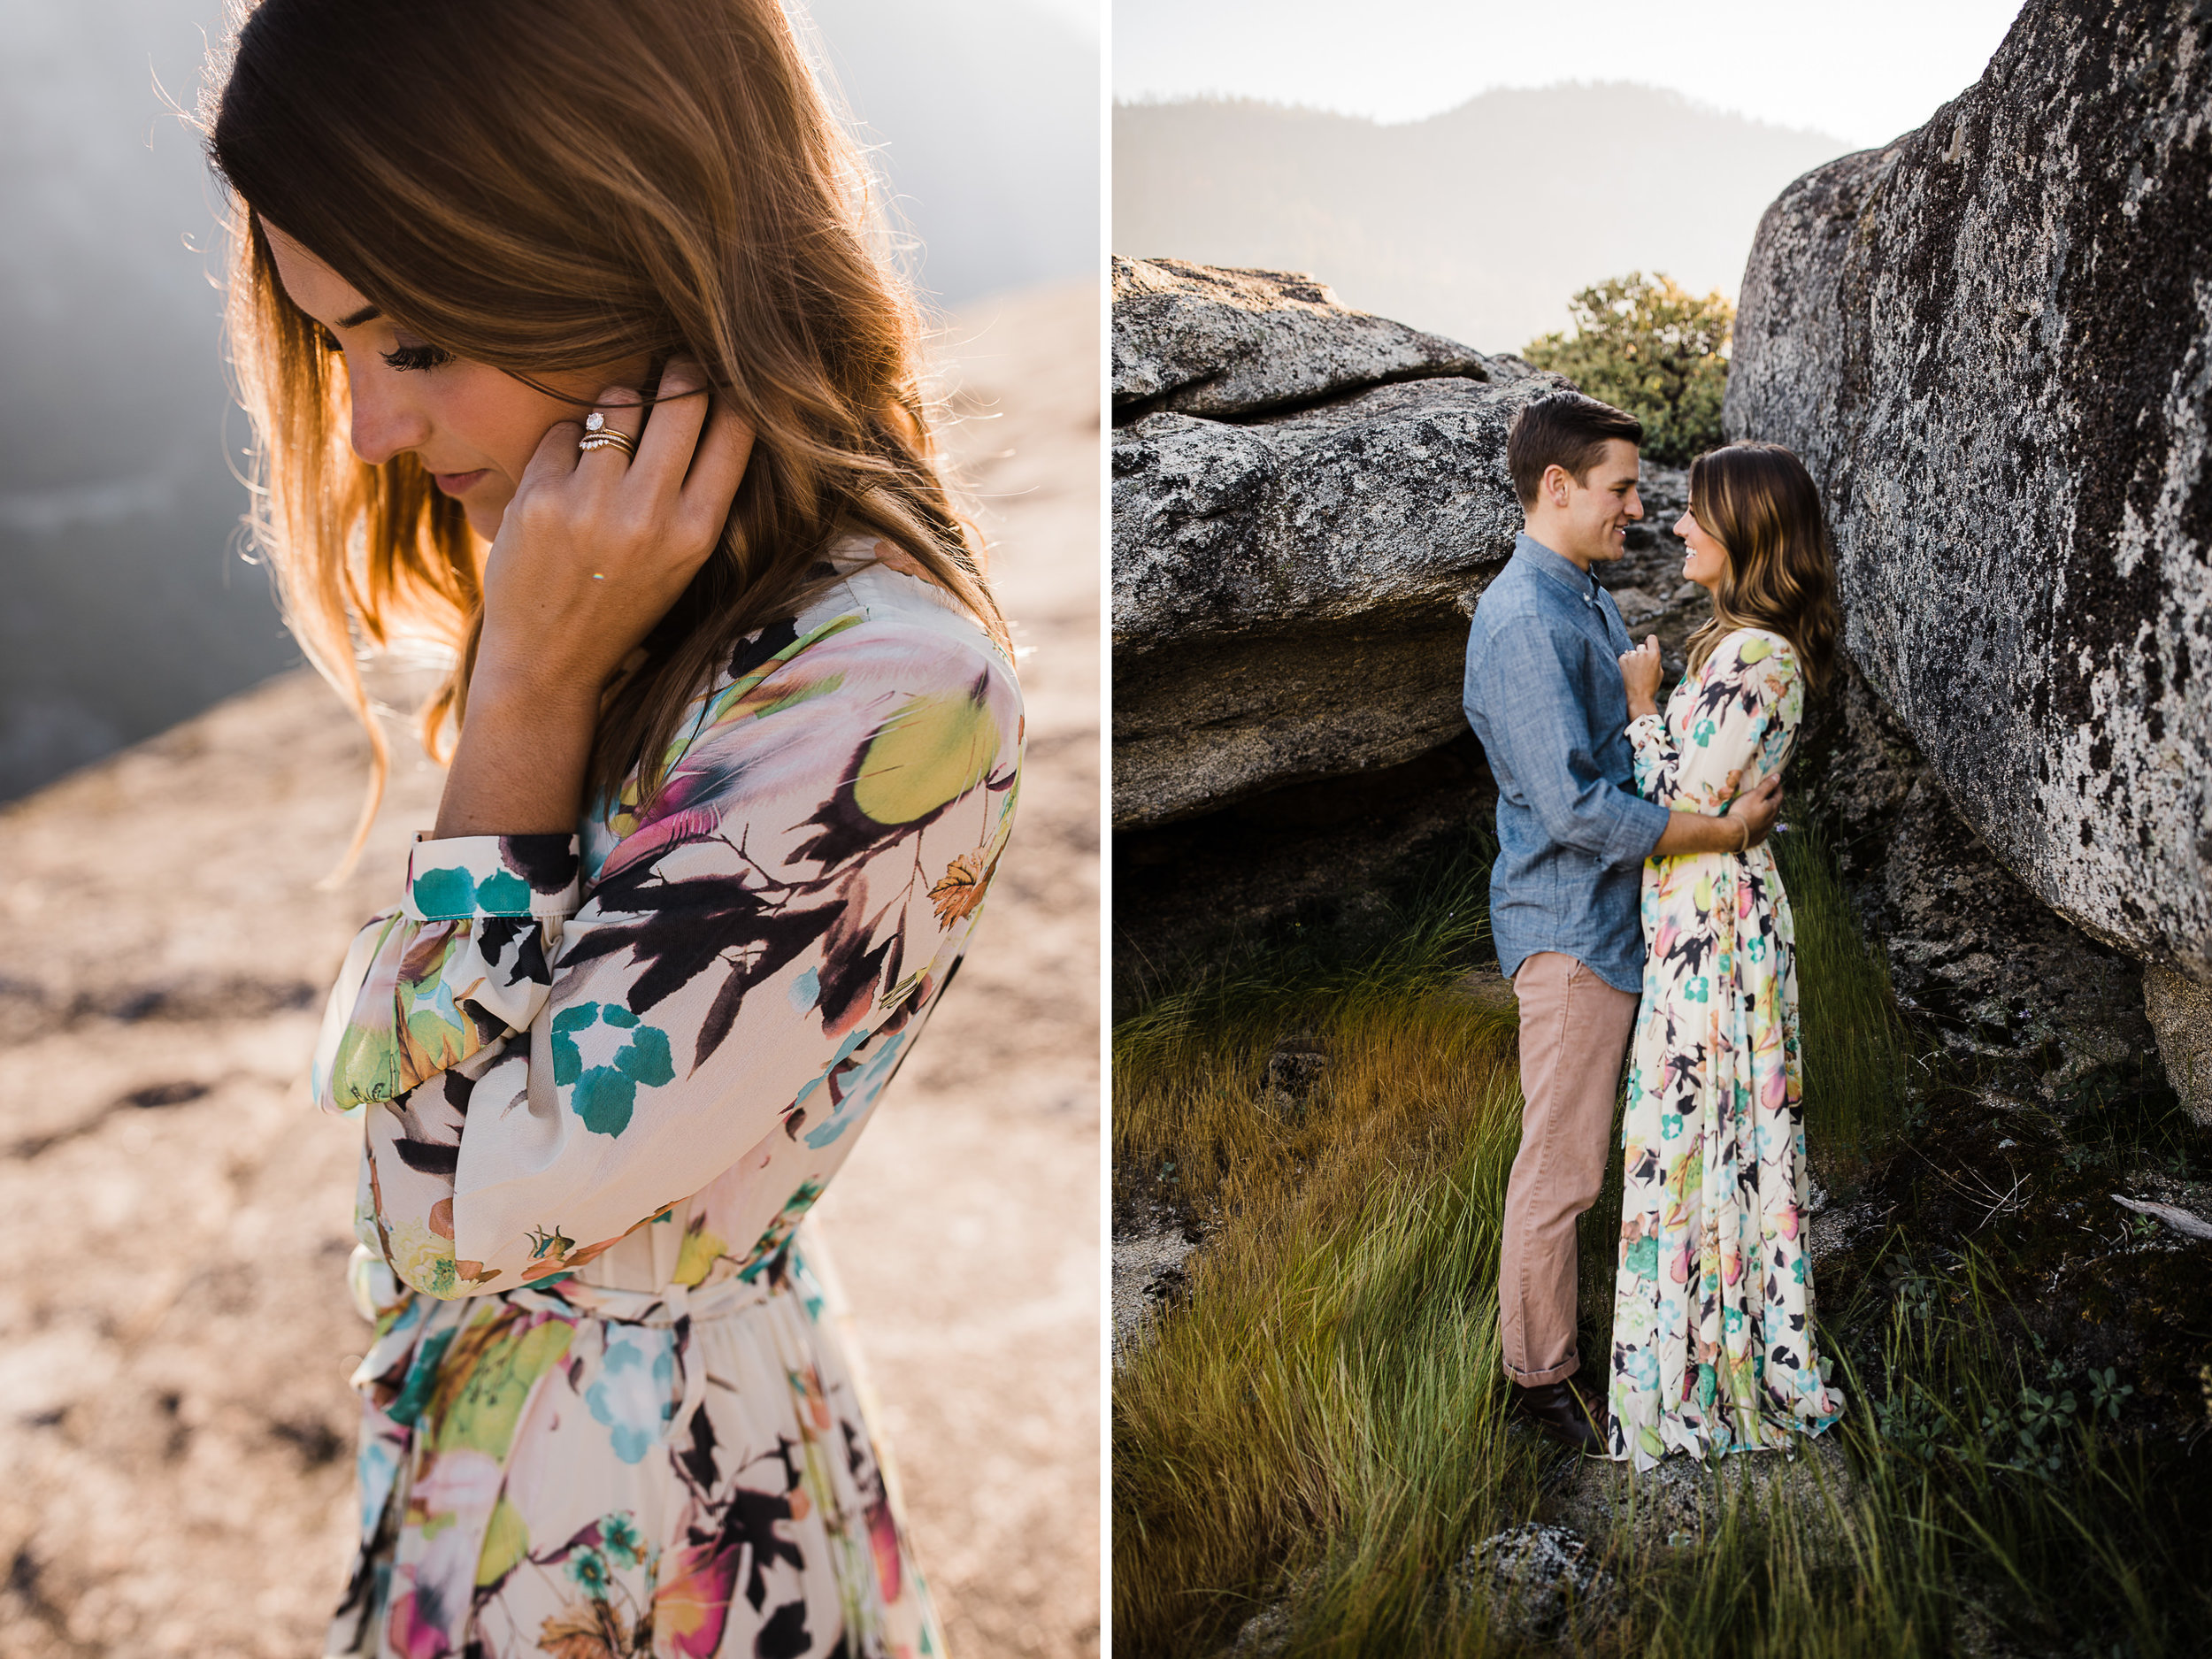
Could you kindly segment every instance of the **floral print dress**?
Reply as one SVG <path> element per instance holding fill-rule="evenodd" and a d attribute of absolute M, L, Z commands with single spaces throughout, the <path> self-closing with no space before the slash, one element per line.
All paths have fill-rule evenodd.
<path fill-rule="evenodd" d="M 1770 851 L 1763 845 L 1744 853 L 1689 855 L 1647 861 L 1640 902 L 1647 956 L 1630 1068 L 1624 1128 L 1625 1179 L 1617 1284 L 1610 1394 L 1612 1456 L 1647 1470 L 1673 1448 L 1702 1455 L 1779 1446 L 1792 1431 L 1816 1433 L 1839 1418 L 1843 1404 L 1814 1348 L 1813 1292 L 1805 1239 L 1806 1176 L 1793 918 Z M 1663 711 L 1631 723 L 1638 793 L 1671 808 L 1713 815 L 1784 767 L 1803 710 L 1803 678 L 1789 642 L 1772 632 L 1742 628 L 1719 641 L 1701 669 L 1678 685 Z"/>
<path fill-rule="evenodd" d="M 692 707 L 660 793 L 641 808 L 634 784 L 588 816 L 579 834 L 418 840 L 403 904 L 361 931 L 333 994 L 313 1070 L 318 1102 L 364 1123 L 353 1287 L 375 1334 L 354 1381 L 365 1398 L 358 1467 L 362 1546 L 327 1652 L 422 1659 L 926 1655 L 943 1651 L 840 1321 L 836 1286 L 803 1218 L 840 1166 L 959 962 L 1010 832 L 1024 728 L 1012 665 L 969 615 L 887 543 L 840 548 L 841 580 L 797 617 L 749 637 Z"/>

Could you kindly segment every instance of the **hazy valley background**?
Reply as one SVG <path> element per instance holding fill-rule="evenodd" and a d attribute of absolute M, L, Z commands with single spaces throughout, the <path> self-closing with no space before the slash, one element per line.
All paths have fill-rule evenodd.
<path fill-rule="evenodd" d="M 1113 250 L 1123 255 L 1306 271 L 1333 285 L 1343 303 L 1442 334 L 1486 351 L 1518 350 L 1537 334 L 1568 326 L 1567 299 L 1583 286 L 1631 270 L 1663 271 L 1697 294 L 1718 288 L 1733 300 L 1761 213 L 1786 184 L 1810 169 L 1861 146 L 1824 134 L 1778 126 L 1704 107 L 1671 90 L 1628 83 L 1493 89 L 1428 119 L 1395 123 L 1234 98 L 1118 103 L 1113 115 Z"/>
<path fill-rule="evenodd" d="M 155 81 L 187 105 L 196 99 L 205 40 L 220 30 L 220 0 L 0 0 L 0 130 L 11 164 L 0 183 L 0 311 L 10 322 L 0 333 L 0 800 L 7 800 L 178 721 L 300 659 L 280 627 L 265 572 L 237 555 L 246 421 L 230 403 L 219 349 L 216 202 L 195 136 L 165 111 Z M 1094 273 L 1098 265 L 1097 41 L 1081 0 L 933 0 L 927 10 L 887 0 L 819 0 L 810 8 L 833 73 L 895 193 L 923 288 L 948 311 L 989 295 Z"/>

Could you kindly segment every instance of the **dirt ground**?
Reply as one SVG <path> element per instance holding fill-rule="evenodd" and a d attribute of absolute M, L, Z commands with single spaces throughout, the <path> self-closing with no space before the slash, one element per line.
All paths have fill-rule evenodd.
<path fill-rule="evenodd" d="M 314 887 L 341 851 L 357 803 L 366 745 L 335 698 L 305 673 L 280 678 L 0 812 L 0 1655 L 314 1655 L 352 1534 L 349 1374 L 366 1332 L 343 1295 L 356 1141 L 305 1100 L 304 1071 L 322 995 L 357 921 L 393 896 L 406 840 L 433 819 L 440 775 L 406 757 L 357 874 L 335 892 Z M 1087 287 L 1030 291 L 960 316 L 941 344 L 958 456 L 977 491 L 1022 659 L 1031 733 L 1021 814 L 974 949 L 925 1041 L 818 1211 L 852 1300 L 917 1540 L 956 1656 L 1094 1655 L 1099 1646 L 1100 1245 L 1098 952 L 1099 633 L 1097 292 Z"/>

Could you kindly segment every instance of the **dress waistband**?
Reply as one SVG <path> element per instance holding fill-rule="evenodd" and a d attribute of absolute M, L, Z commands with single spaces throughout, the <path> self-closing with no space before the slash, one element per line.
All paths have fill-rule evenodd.
<path fill-rule="evenodd" d="M 353 1386 L 410 1430 L 450 1344 L 463 1330 L 487 1321 L 515 1318 L 578 1325 L 587 1320 L 675 1329 L 674 1357 L 684 1383 L 680 1407 L 669 1425 L 670 1434 L 690 1422 L 703 1397 L 706 1368 L 693 1346 L 701 1327 L 762 1308 L 795 1294 L 810 1310 L 823 1294 L 795 1243 L 788 1243 L 749 1278 L 733 1277 L 702 1287 L 673 1283 L 647 1292 L 592 1286 L 567 1276 L 500 1293 L 444 1302 L 419 1294 L 399 1284 L 387 1263 L 365 1246 L 357 1247 L 348 1272 L 355 1301 L 377 1326 L 378 1334 L 353 1375 Z"/>
<path fill-rule="evenodd" d="M 688 1320 L 696 1325 L 727 1318 L 761 1305 L 795 1288 L 788 1277 L 781 1272 L 760 1274 L 750 1282 L 734 1277 L 703 1287 L 674 1283 L 648 1292 L 592 1286 L 570 1278 L 551 1287 L 528 1286 L 504 1293 L 509 1302 L 549 1312 L 570 1312 L 610 1322 L 666 1327 Z"/>
<path fill-rule="evenodd" d="M 795 1249 L 787 1245 L 785 1250 L 764 1263 L 749 1277 L 733 1277 L 701 1287 L 676 1282 L 646 1291 L 594 1286 L 572 1274 L 479 1297 L 463 1298 L 442 1303 L 426 1297 L 425 1317 L 433 1319 L 446 1308 L 465 1315 L 469 1306 L 499 1302 L 565 1317 L 578 1317 L 650 1326 L 672 1326 L 687 1320 L 699 1324 L 733 1317 L 795 1290 L 806 1271 Z M 399 1283 L 387 1263 L 365 1245 L 357 1245 L 349 1265 L 349 1284 L 357 1310 L 375 1324 L 418 1294 Z"/>

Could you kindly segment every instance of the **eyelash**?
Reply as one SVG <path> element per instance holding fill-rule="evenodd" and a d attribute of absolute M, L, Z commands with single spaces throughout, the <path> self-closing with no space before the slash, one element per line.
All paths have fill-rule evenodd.
<path fill-rule="evenodd" d="M 435 368 L 453 361 L 453 354 L 437 346 L 426 343 L 419 345 L 403 345 L 380 354 L 386 365 L 398 372 L 423 371 Z"/>
<path fill-rule="evenodd" d="M 454 361 L 454 355 L 443 348 L 426 343 L 417 345 L 403 345 L 379 355 L 387 366 L 396 372 L 415 372 L 434 369 Z M 322 349 L 330 355 L 342 355 L 343 349 L 334 334 L 326 326 L 317 331 Z"/>

